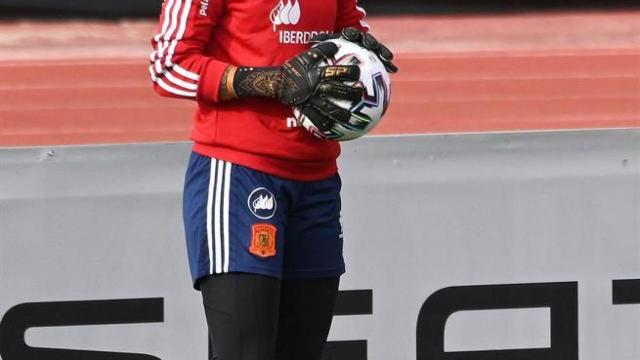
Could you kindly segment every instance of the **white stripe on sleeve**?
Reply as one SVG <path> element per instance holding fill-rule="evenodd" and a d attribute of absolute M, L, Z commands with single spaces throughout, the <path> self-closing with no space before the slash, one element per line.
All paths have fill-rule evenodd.
<path fill-rule="evenodd" d="M 189 71 L 177 65 L 172 62 L 172 58 L 175 53 L 176 48 L 183 39 L 187 29 L 192 6 L 192 0 L 186 0 L 184 6 L 180 20 L 178 31 L 175 37 L 170 46 L 165 62 L 166 66 L 176 68 L 176 72 L 183 76 L 193 80 L 198 81 L 199 79 L 199 75 L 195 73 Z"/>
<path fill-rule="evenodd" d="M 165 50 L 168 46 L 168 42 L 170 41 L 174 34 L 178 26 L 178 16 L 180 12 L 182 9 L 182 0 L 176 0 L 176 7 L 172 10 L 170 27 L 164 37 L 165 44 L 163 47 Z"/>
<path fill-rule="evenodd" d="M 156 55 L 160 49 L 161 39 L 166 33 L 168 29 L 170 20 L 170 15 L 172 8 L 174 4 L 174 0 L 169 0 L 165 8 L 165 12 L 163 24 L 160 32 L 153 37 L 157 44 L 155 51 L 151 53 L 150 60 L 155 62 L 156 58 Z"/>
<path fill-rule="evenodd" d="M 176 36 L 172 42 L 167 55 L 165 64 L 169 67 L 172 63 L 172 57 L 175 53 L 175 50 L 178 44 L 183 38 L 185 34 L 187 27 L 188 20 L 190 13 L 192 4 L 192 0 L 186 0 L 184 8 L 181 16 L 180 21 L 179 27 Z"/>
<path fill-rule="evenodd" d="M 176 64 L 171 63 L 171 67 L 179 74 L 185 77 L 195 81 L 199 81 L 200 77 L 199 75 L 189 71 Z"/>
<path fill-rule="evenodd" d="M 150 66 L 149 69 L 152 81 L 157 84 L 163 89 L 168 92 L 175 95 L 190 98 L 197 98 L 197 92 L 193 91 L 187 91 L 176 88 L 166 83 L 159 77 L 155 75 L 154 71 L 153 66 Z"/>
<path fill-rule="evenodd" d="M 200 76 L 172 62 L 172 58 L 179 43 L 183 39 L 186 32 L 192 5 L 192 0 L 169 0 L 165 13 L 165 18 L 163 24 L 161 33 L 156 35 L 154 38 L 157 44 L 156 50 L 150 56 L 150 60 L 153 64 L 152 69 L 152 78 L 160 87 L 173 94 L 188 97 L 196 97 L 192 92 L 197 92 Z M 177 77 L 171 73 L 171 70 L 184 77 L 186 81 Z M 191 84 L 188 80 L 195 81 Z M 168 48 L 168 51 L 165 57 L 165 52 Z M 169 83 L 164 82 L 163 79 Z"/>
<path fill-rule="evenodd" d="M 174 76 L 171 72 L 167 71 L 165 74 L 165 76 L 170 82 L 183 88 L 187 90 L 195 91 L 199 88 L 197 84 L 190 83 Z"/>

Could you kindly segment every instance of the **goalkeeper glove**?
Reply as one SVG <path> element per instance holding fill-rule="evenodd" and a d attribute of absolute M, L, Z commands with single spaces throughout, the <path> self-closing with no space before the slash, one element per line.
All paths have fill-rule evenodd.
<path fill-rule="evenodd" d="M 365 33 L 353 27 L 342 29 L 342 33 L 324 34 L 320 34 L 314 37 L 311 41 L 313 43 L 319 43 L 328 40 L 341 38 L 359 45 L 374 52 L 384 64 L 389 73 L 394 73 L 398 72 L 398 67 L 393 63 L 394 55 L 389 49 L 369 33 Z"/>
<path fill-rule="evenodd" d="M 323 43 L 301 53 L 287 62 L 281 67 L 243 67 L 237 68 L 230 66 L 224 74 L 220 92 L 222 100 L 229 99 L 251 97 L 261 97 L 274 98 L 287 105 L 296 106 L 317 126 L 321 129 L 328 129 L 336 122 L 347 122 L 352 115 L 349 111 L 341 108 L 327 100 L 328 97 L 353 101 L 361 100 L 364 89 L 344 84 L 344 81 L 358 81 L 360 76 L 360 69 L 357 65 L 323 66 L 322 61 L 335 55 L 338 51 L 338 47 L 332 43 Z"/>

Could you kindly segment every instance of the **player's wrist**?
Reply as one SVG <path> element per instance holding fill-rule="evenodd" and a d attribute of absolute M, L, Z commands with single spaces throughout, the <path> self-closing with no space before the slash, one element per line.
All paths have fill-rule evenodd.
<path fill-rule="evenodd" d="M 220 101 L 228 101 L 233 100 L 238 98 L 238 95 L 235 90 L 234 85 L 234 79 L 238 69 L 236 66 L 230 65 L 225 69 L 222 77 L 219 90 L 219 97 Z"/>
<path fill-rule="evenodd" d="M 282 67 L 238 67 L 234 75 L 232 86 L 237 98 L 258 97 L 277 99 L 282 86 Z"/>

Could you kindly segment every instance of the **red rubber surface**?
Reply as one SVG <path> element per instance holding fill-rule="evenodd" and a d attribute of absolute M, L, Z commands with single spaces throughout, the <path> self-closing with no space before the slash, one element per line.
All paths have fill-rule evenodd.
<path fill-rule="evenodd" d="M 596 128 L 640 127 L 640 13 L 408 18 L 379 18 L 371 21 L 375 34 L 397 52 L 401 72 L 393 77 L 393 104 L 385 121 L 375 130 L 375 134 L 436 133 Z M 148 41 L 156 26 L 149 22 L 100 23 L 18 23 L 0 24 L 0 110 L 0 146 L 138 142 L 187 140 L 194 104 L 187 101 L 159 98 L 151 90 L 147 70 Z"/>

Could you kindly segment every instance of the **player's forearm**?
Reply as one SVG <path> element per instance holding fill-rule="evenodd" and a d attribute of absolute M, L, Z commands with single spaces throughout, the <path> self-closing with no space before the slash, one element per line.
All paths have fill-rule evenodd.
<path fill-rule="evenodd" d="M 259 97 L 277 99 L 283 80 L 281 67 L 238 67 L 231 65 L 226 69 L 221 81 L 219 97 L 221 101 L 228 101 L 236 99 L 251 97 Z"/>

